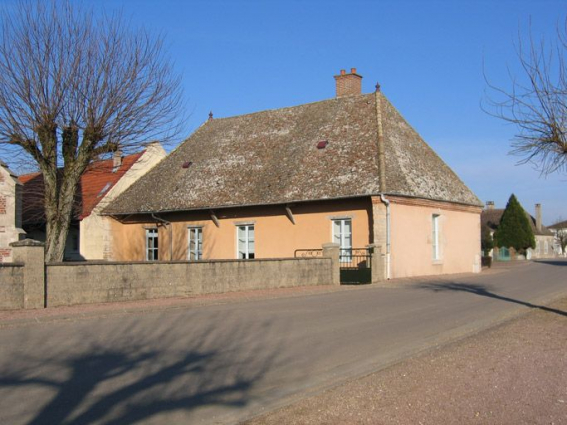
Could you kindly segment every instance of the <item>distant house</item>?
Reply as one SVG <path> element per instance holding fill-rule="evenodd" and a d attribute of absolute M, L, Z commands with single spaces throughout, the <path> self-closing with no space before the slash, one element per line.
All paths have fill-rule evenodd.
<path fill-rule="evenodd" d="M 378 89 L 373 93 L 361 94 L 361 76 L 353 69 L 336 76 L 336 97 L 329 100 L 227 118 L 209 119 L 163 161 L 111 203 L 103 212 L 114 218 L 113 232 L 116 257 L 123 260 L 161 260 L 244 259 L 293 257 L 297 250 L 321 248 L 322 244 L 332 242 L 339 244 L 345 259 L 351 250 L 373 244 L 379 247 L 384 265 L 384 278 L 476 271 L 480 270 L 480 201 L 422 139 Z"/>
<path fill-rule="evenodd" d="M 22 188 L 15 175 L 4 162 L 0 161 L 0 262 L 12 262 L 12 249 L 9 244 L 24 238 L 25 233 L 22 227 Z"/>
<path fill-rule="evenodd" d="M 536 243 L 536 249 L 529 248 L 527 254 L 527 259 L 550 258 L 555 256 L 556 252 L 554 248 L 554 233 L 542 224 L 542 219 L 541 204 L 535 204 L 535 218 L 526 212 Z M 505 209 L 495 209 L 493 201 L 488 201 L 485 208 L 482 213 L 481 218 L 481 224 L 489 227 L 493 232 L 497 229 Z M 493 251 L 492 256 L 497 260 L 501 260 L 505 261 L 511 259 L 515 255 L 507 248 L 503 247 L 495 247 Z"/>
<path fill-rule="evenodd" d="M 116 153 L 112 159 L 96 161 L 89 165 L 82 177 L 75 199 L 74 209 L 71 226 L 67 240 L 64 256 L 66 260 L 78 260 L 113 259 L 111 231 L 111 220 L 100 213 L 105 206 L 167 155 L 159 143 L 155 142 L 149 145 L 144 151 L 126 156 Z M 19 180 L 23 185 L 23 226 L 30 238 L 45 241 L 45 218 L 43 204 L 44 194 L 43 177 L 39 172 L 19 176 Z"/>

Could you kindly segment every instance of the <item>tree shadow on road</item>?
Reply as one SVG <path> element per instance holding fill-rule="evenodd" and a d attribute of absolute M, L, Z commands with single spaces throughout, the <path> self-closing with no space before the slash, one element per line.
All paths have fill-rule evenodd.
<path fill-rule="evenodd" d="M 431 290 L 435 292 L 448 291 L 468 292 L 477 295 L 522 305 L 530 308 L 537 309 L 567 317 L 567 312 L 549 307 L 537 305 L 524 301 L 515 299 L 500 295 L 490 291 L 488 286 L 468 283 L 449 282 L 445 283 L 425 283 L 418 286 L 421 288 Z"/>
<path fill-rule="evenodd" d="M 111 348 L 106 344 L 91 347 L 88 351 L 78 355 L 61 358 L 57 356 L 28 358 L 20 368 L 0 367 L 0 389 L 21 392 L 18 398 L 29 406 L 35 415 L 26 423 L 30 425 L 50 424 L 72 424 L 83 425 L 95 423 L 115 424 L 138 423 L 161 414 L 180 414 L 185 423 L 193 410 L 213 406 L 242 407 L 250 402 L 250 391 L 272 365 L 279 347 L 268 348 L 255 341 L 254 332 L 269 332 L 270 323 L 258 323 L 256 329 L 236 323 L 226 331 L 219 332 L 212 324 L 203 328 L 188 339 L 186 349 L 179 353 L 165 355 L 159 350 L 150 350 L 143 344 L 129 344 L 125 347 Z M 169 335 L 156 331 L 151 338 L 167 344 L 174 344 L 179 335 Z M 52 399 L 30 400 L 27 391 L 39 389 L 45 394 L 46 389 Z M 49 364 L 58 374 L 43 370 L 37 374 L 33 369 L 41 364 Z M 120 330 L 124 339 L 134 337 L 126 327 Z M 240 353 L 237 360 L 231 361 L 236 352 Z"/>
<path fill-rule="evenodd" d="M 533 260 L 535 263 L 539 263 L 544 264 L 558 266 L 567 266 L 567 260 L 564 260 L 558 259 L 556 260 Z"/>

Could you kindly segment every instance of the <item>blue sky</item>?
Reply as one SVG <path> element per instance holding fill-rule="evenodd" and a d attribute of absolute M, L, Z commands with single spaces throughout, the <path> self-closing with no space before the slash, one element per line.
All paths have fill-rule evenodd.
<path fill-rule="evenodd" d="M 217 118 L 323 100 L 334 96 L 334 74 L 354 66 L 363 77 L 363 92 L 372 92 L 379 81 L 383 92 L 411 124 L 477 195 L 482 201 L 493 200 L 497 207 L 504 207 L 510 193 L 515 193 L 525 208 L 533 214 L 534 203 L 542 203 L 544 223 L 549 224 L 560 216 L 567 220 L 567 175 L 552 175 L 545 178 L 528 165 L 515 166 L 519 158 L 508 155 L 510 139 L 514 136 L 514 128 L 484 113 L 480 108 L 486 87 L 482 69 L 494 84 L 504 86 L 508 83 L 507 68 L 517 72 L 514 44 L 520 31 L 527 32 L 530 19 L 533 36 L 554 37 L 556 24 L 562 22 L 567 12 L 567 2 L 554 0 L 526 1 L 517 0 L 437 1 L 258 1 L 105 0 L 83 2 L 110 11 L 118 8 L 137 25 L 165 33 L 178 71 L 182 74 L 189 114 L 188 131 L 192 131 L 205 120 L 211 109 Z"/>

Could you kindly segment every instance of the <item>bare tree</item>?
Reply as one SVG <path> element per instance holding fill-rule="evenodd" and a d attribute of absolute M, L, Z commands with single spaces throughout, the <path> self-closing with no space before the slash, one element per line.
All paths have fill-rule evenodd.
<path fill-rule="evenodd" d="M 82 174 L 93 160 L 117 150 L 128 152 L 156 139 L 163 140 L 171 136 L 178 123 L 181 94 L 180 78 L 173 72 L 171 60 L 165 54 L 162 36 L 155 36 L 142 29 L 133 30 L 120 14 L 100 15 L 73 5 L 69 1 L 33 2 L 23 0 L 12 10 L 4 10 L 1 15 L 0 34 L 0 143 L 15 146 L 32 158 L 43 176 L 46 229 L 46 261 L 61 261 L 73 210 L 73 199 Z"/>
<path fill-rule="evenodd" d="M 554 232 L 556 241 L 559 246 L 561 250 L 561 254 L 567 254 L 567 220 L 563 220 L 560 216 L 550 228 Z"/>
<path fill-rule="evenodd" d="M 567 18 L 562 27 L 558 26 L 556 40 L 546 43 L 545 40 L 536 41 L 530 33 L 526 43 L 519 34 L 516 51 L 520 70 L 519 76 L 509 71 L 511 87 L 507 89 L 495 86 L 486 79 L 489 88 L 488 107 L 482 108 L 488 113 L 516 126 L 517 132 L 512 141 L 513 153 L 522 157 L 521 163 L 532 163 L 544 174 L 567 171 L 567 67 L 565 55 L 567 48 Z"/>

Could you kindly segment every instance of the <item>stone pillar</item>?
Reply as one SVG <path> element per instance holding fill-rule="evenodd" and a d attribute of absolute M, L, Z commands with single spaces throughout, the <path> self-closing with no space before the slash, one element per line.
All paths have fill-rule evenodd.
<path fill-rule="evenodd" d="M 46 307 L 45 274 L 44 243 L 29 239 L 14 242 L 9 245 L 13 247 L 13 257 L 15 262 L 20 262 L 24 263 L 23 293 L 24 293 L 24 309 L 33 309 Z"/>
<path fill-rule="evenodd" d="M 373 282 L 383 280 L 387 280 L 387 240 L 387 207 L 378 196 L 374 196 L 371 198 L 372 206 L 372 213 L 373 233 L 372 231 L 373 239 L 372 241 L 375 247 L 381 247 L 380 255 L 378 259 L 383 262 L 375 270 L 382 270 L 382 275 L 376 275 L 378 280 L 374 280 L 374 271 L 373 274 Z"/>
<path fill-rule="evenodd" d="M 323 257 L 330 258 L 332 259 L 332 285 L 340 285 L 340 260 L 339 256 L 340 252 L 340 245 L 336 243 L 326 243 L 322 245 L 323 251 Z"/>
<path fill-rule="evenodd" d="M 371 283 L 378 283 L 386 280 L 385 269 L 385 255 L 382 250 L 382 246 L 378 245 L 370 244 L 365 247 L 370 250 L 371 256 Z"/>

